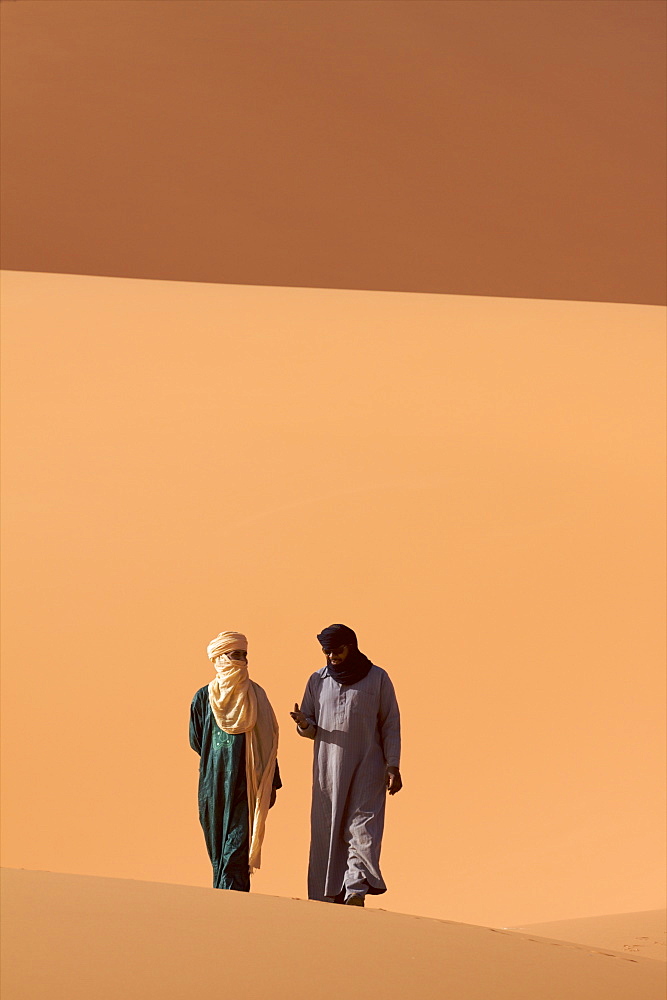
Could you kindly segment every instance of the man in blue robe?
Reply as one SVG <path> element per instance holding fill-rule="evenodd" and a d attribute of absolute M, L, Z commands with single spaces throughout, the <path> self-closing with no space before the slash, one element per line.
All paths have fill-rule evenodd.
<path fill-rule="evenodd" d="M 400 716 L 393 685 L 386 671 L 372 663 L 359 649 L 354 630 L 337 623 L 325 629 L 317 637 L 326 656 L 326 665 L 309 678 L 300 709 L 297 703 L 292 713 L 299 735 L 314 741 L 311 834 L 308 880 L 308 898 L 363 906 L 366 894 L 381 894 L 387 890 L 379 865 L 385 814 L 386 793 L 393 795 L 401 789 L 400 760 Z"/>

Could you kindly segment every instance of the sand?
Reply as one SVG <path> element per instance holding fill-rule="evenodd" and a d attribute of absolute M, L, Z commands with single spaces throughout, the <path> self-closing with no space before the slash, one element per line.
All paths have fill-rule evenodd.
<path fill-rule="evenodd" d="M 650 1000 L 661 995 L 663 869 L 664 627 L 664 309 L 664 282 L 660 225 L 664 6 L 650 2 L 530 3 L 75 3 L 3 3 L 5 166 L 3 320 L 5 386 L 3 836 L 5 873 L 3 1000 L 210 997 L 439 997 L 455 1000 Z M 290 898 L 304 889 L 311 762 L 287 715 L 321 657 L 315 633 L 338 619 L 357 628 L 364 651 L 392 673 L 404 719 L 404 791 L 390 803 L 382 858 L 389 894 L 360 912 Z M 283 725 L 280 759 L 284 785 L 267 831 L 263 865 L 250 896 L 214 892 L 196 812 L 196 760 L 186 741 L 191 694 L 211 678 L 205 644 L 224 627 L 249 633 L 252 676 L 266 687 Z"/>
<path fill-rule="evenodd" d="M 651 0 L 602 0 L 562 3 L 329 0 L 124 2 L 120 0 L 25 2 L 3 2 L 3 267 L 18 269 L 250 284 L 345 287 L 625 302 L 664 302 L 665 257 L 662 231 L 664 6 Z"/>
<path fill-rule="evenodd" d="M 570 942 L 585 944 L 600 948 L 667 961 L 666 910 L 653 910 L 641 912 L 624 913 L 532 924 L 513 928 L 513 930 Z"/>
<path fill-rule="evenodd" d="M 654 959 L 537 937 L 524 933 L 373 910 L 351 909 L 297 899 L 217 891 L 204 888 L 45 872 L 4 869 L 3 874 L 3 1000 L 90 1000 L 130 1000 L 159 997 L 163 1000 L 187 1000 L 199 996 L 265 997 L 274 1000 L 302 995 L 321 1000 L 333 1000 L 349 994 L 385 1000 L 415 996 L 425 1000 L 565 1000 L 662 1000 L 665 966 Z"/>
<path fill-rule="evenodd" d="M 664 310 L 657 307 L 309 289 L 264 288 L 4 272 L 3 289 L 4 521 L 2 866 L 209 887 L 210 868 L 197 815 L 197 759 L 186 738 L 190 699 L 212 677 L 205 644 L 224 627 L 248 634 L 251 674 L 267 691 L 281 723 L 280 764 L 284 786 L 270 817 L 256 891 L 272 896 L 305 895 L 313 746 L 297 737 L 289 713 L 322 658 L 315 634 L 335 620 L 355 626 L 363 650 L 392 676 L 402 710 L 404 790 L 389 801 L 382 857 L 389 911 L 503 927 L 664 906 Z M 428 800 L 430 821 L 420 826 L 418 850 L 428 863 L 427 878 L 415 878 L 410 832 Z M 343 360 L 353 390 L 339 406 L 331 383 Z M 39 696 L 35 698 L 34 650 L 46 651 Z M 95 706 L 95 678 L 104 678 L 103 706 Z"/>

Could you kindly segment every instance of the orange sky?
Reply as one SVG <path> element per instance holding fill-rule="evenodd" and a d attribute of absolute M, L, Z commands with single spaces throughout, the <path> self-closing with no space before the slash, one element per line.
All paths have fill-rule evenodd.
<path fill-rule="evenodd" d="M 280 757 L 285 787 L 271 816 L 257 892 L 303 896 L 307 855 L 310 747 L 292 733 L 288 712 L 321 659 L 314 633 L 335 620 L 356 628 L 362 649 L 393 676 L 404 716 L 404 792 L 389 802 L 383 864 L 390 891 L 373 905 L 456 920 L 507 925 L 661 906 L 663 572 L 662 547 L 664 311 L 661 307 L 393 293 L 220 285 L 8 272 L 3 275 L 4 393 L 4 865 L 207 885 L 209 872 L 196 804 L 196 758 L 186 742 L 190 696 L 211 676 L 204 647 L 220 629 L 240 629 L 249 635 L 251 672 L 266 687 L 282 723 Z"/>

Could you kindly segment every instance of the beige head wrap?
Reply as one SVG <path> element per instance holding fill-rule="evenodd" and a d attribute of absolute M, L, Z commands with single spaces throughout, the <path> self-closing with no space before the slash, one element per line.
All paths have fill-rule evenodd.
<path fill-rule="evenodd" d="M 247 637 L 239 632 L 220 632 L 209 644 L 207 648 L 207 652 L 209 659 L 214 660 L 217 656 L 228 653 L 237 649 L 241 649 L 247 651 L 248 647 Z"/>
<path fill-rule="evenodd" d="M 237 649 L 247 650 L 247 639 L 243 634 L 235 632 L 221 632 L 207 647 L 208 658 L 215 662 L 216 678 L 208 685 L 210 705 L 217 725 L 224 731 L 231 734 L 246 733 L 246 772 L 250 830 L 249 863 L 251 872 L 260 867 L 261 849 L 273 782 L 278 743 L 278 723 L 264 689 L 249 678 L 247 665 L 242 661 L 233 659 L 227 654 Z"/>

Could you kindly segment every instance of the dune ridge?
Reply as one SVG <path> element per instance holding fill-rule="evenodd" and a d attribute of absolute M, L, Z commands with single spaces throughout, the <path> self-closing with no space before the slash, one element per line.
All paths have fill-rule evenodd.
<path fill-rule="evenodd" d="M 611 914 L 517 926 L 507 929 L 527 934 L 584 944 L 627 954 L 634 954 L 667 962 L 667 914 L 664 909 L 629 913 Z"/>
<path fill-rule="evenodd" d="M 666 967 L 653 959 L 569 942 L 557 941 L 508 929 L 483 927 L 375 910 L 354 910 L 300 899 L 223 892 L 197 887 L 3 868 L 3 996 L 10 1000 L 33 1000 L 48 995 L 51 1000 L 62 1000 L 160 997 L 164 1000 L 183 1000 L 217 988 L 244 997 L 290 998 L 303 992 L 322 1000 L 337 998 L 347 990 L 383 1000 L 413 995 L 428 1000 L 446 996 L 462 1000 L 563 1000 L 662 1000 Z"/>

